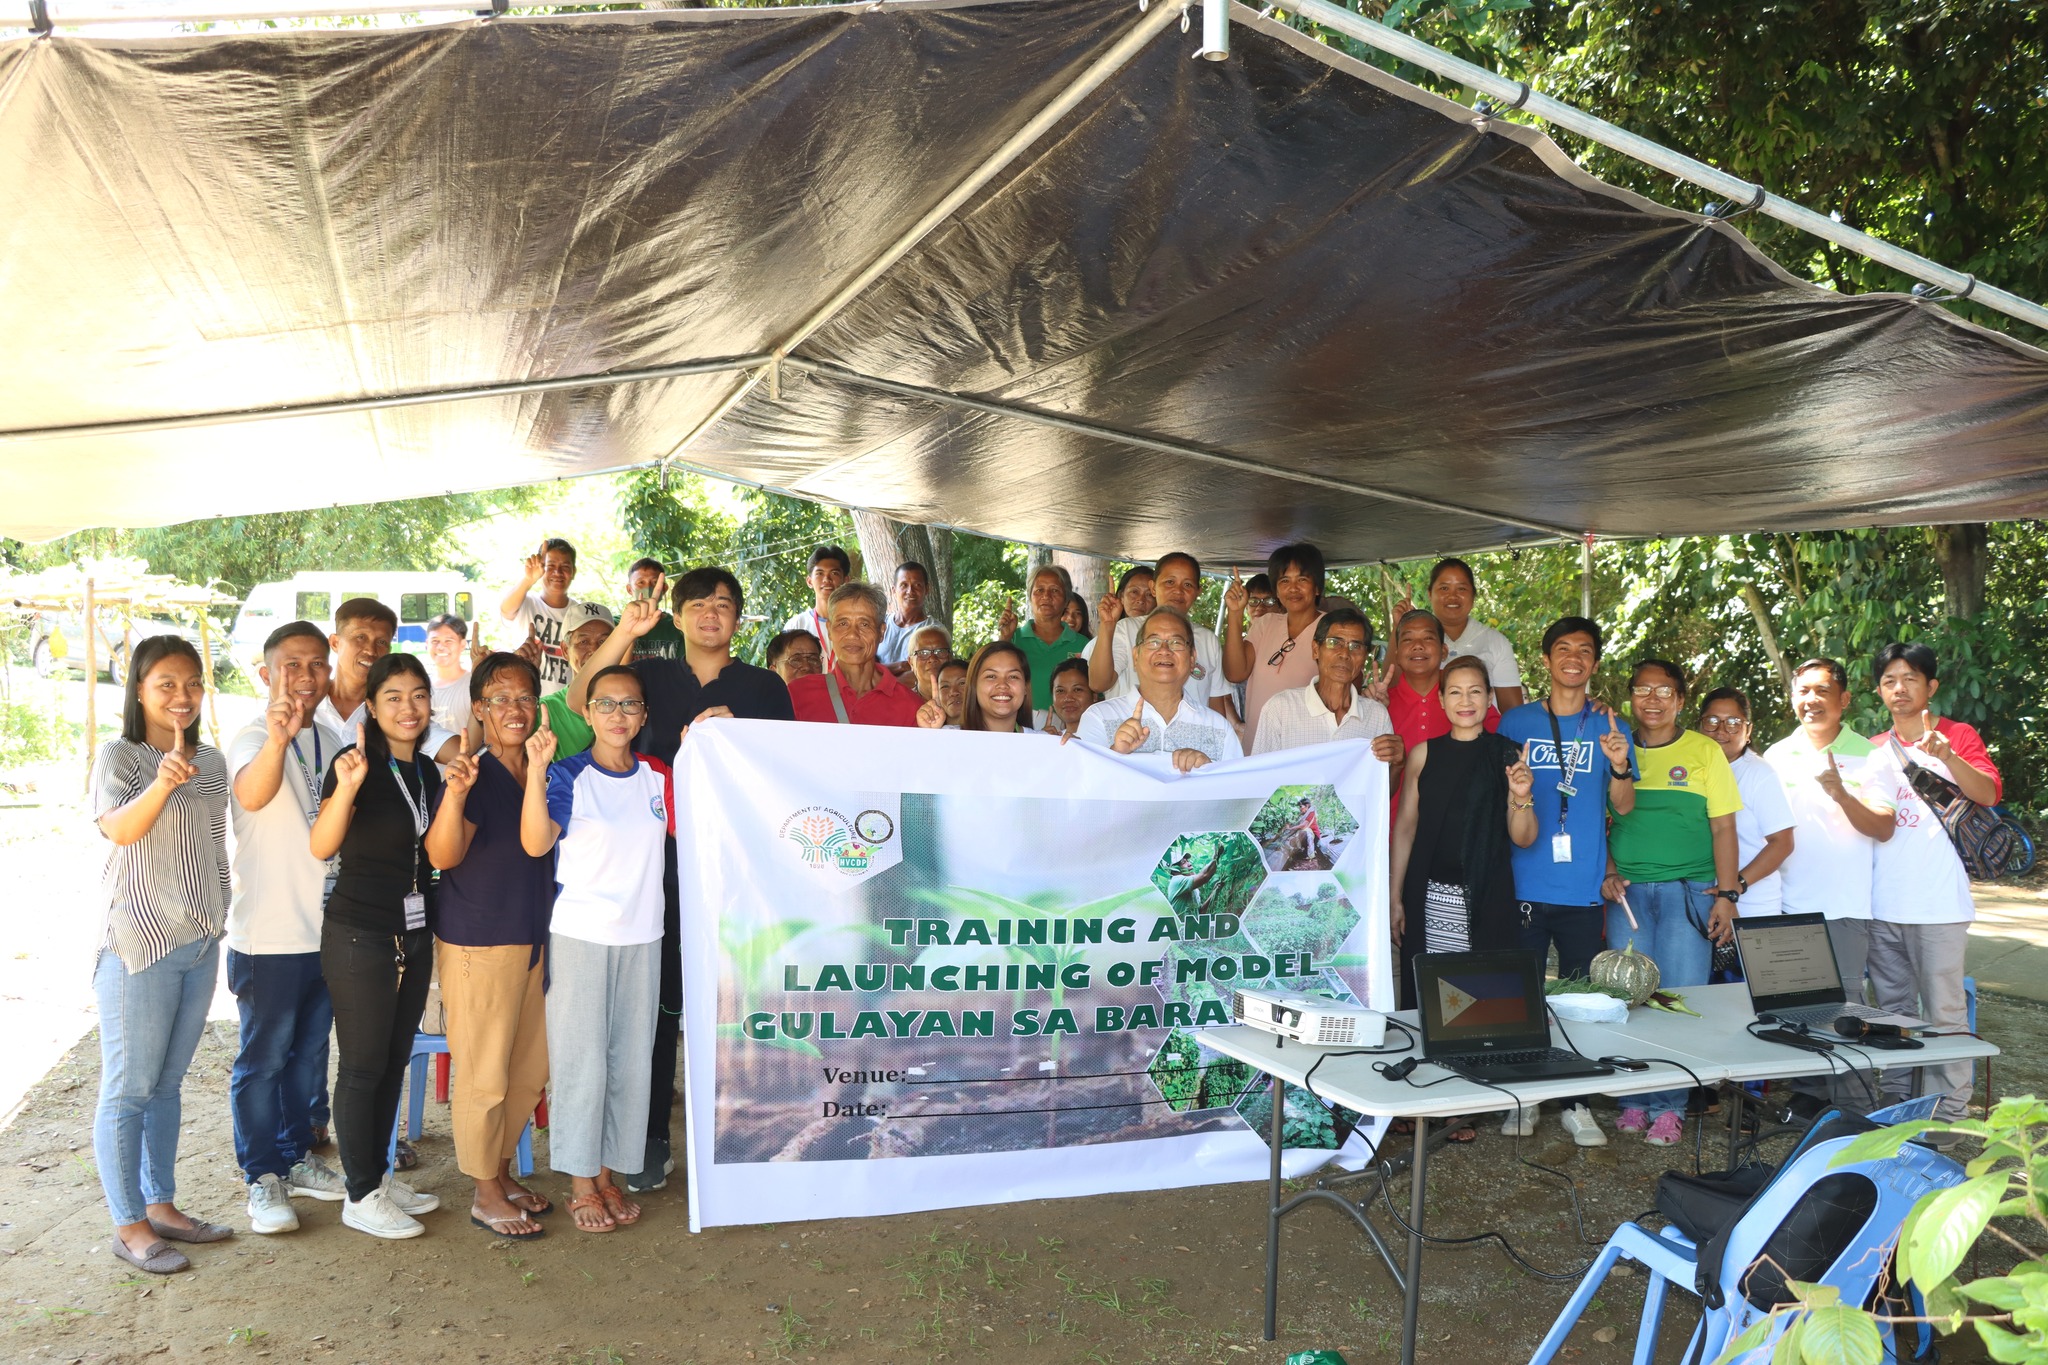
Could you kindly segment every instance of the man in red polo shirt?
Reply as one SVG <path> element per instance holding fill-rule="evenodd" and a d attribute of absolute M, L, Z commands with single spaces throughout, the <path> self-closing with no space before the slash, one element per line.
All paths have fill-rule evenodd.
<path fill-rule="evenodd" d="M 833 666 L 823 673 L 797 678 L 788 687 L 796 721 L 914 727 L 923 698 L 878 661 L 878 650 L 886 626 L 888 603 L 882 591 L 864 582 L 848 582 L 835 589 L 827 599 L 825 615 Z"/>
<path fill-rule="evenodd" d="M 1382 689 L 1394 731 L 1409 751 L 1425 741 L 1448 734 L 1451 727 L 1441 701 L 1439 681 L 1447 650 L 1443 627 L 1432 613 L 1416 608 L 1400 617 L 1390 651 L 1391 659 L 1374 692 Z M 1500 711 L 1490 706 L 1483 721 L 1488 732 L 1498 729 Z"/>

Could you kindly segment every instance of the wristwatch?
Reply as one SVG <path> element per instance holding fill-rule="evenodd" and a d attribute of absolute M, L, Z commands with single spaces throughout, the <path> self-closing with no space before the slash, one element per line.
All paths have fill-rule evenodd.
<path fill-rule="evenodd" d="M 1749 888 L 1749 884 L 1747 881 L 1746 876 L 1739 872 L 1737 880 L 1742 892 L 1746 893 Z"/>
<path fill-rule="evenodd" d="M 1627 768 L 1619 768 L 1610 766 L 1610 777 L 1614 780 L 1631 780 L 1633 775 Z"/>
<path fill-rule="evenodd" d="M 1713 894 L 1720 899 L 1724 899 L 1733 904 L 1738 903 L 1742 893 L 1738 890 L 1723 889 L 1716 887 Z"/>

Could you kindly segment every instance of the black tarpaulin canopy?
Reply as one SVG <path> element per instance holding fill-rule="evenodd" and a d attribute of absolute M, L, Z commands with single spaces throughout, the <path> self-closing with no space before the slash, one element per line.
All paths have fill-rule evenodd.
<path fill-rule="evenodd" d="M 1175 3 L 1081 0 L 953 4 L 503 18 L 430 27 L 143 40 L 54 37 L 0 44 L 0 532 L 20 537 L 498 486 L 662 461 L 922 521 L 1077 549 L 1145 556 L 1180 547 L 1229 563 L 1304 537 L 1346 562 L 1545 538 L 1939 522 L 2038 514 L 2048 503 L 2048 356 L 1903 295 L 1838 296 L 1791 279 L 1727 224 L 1666 208 L 1588 178 L 1542 135 L 1443 101 L 1239 9 L 1231 61 L 1196 62 Z"/>

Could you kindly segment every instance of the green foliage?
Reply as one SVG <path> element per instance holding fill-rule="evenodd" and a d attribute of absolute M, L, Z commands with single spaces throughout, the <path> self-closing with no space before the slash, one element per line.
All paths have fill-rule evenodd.
<path fill-rule="evenodd" d="M 1202 1075 L 1199 1108 L 1208 1109 L 1234 1106 L 1251 1086 L 1256 1073 L 1251 1065 L 1210 1052 L 1207 1066 Z"/>
<path fill-rule="evenodd" d="M 147 560 L 149 571 L 196 583 L 222 581 L 238 592 L 306 570 L 340 568 L 366 570 L 452 570 L 475 577 L 479 566 L 455 561 L 452 536 L 461 527 L 507 512 L 531 511 L 540 504 L 536 488 L 514 488 L 372 504 L 212 519 L 137 530 L 92 529 L 37 547 L 0 539 L 0 563 L 24 570 L 40 569 L 87 557 L 129 556 Z"/>
<path fill-rule="evenodd" d="M 1317 964 L 1328 963 L 1359 922 L 1359 915 L 1334 881 L 1319 883 L 1313 896 L 1270 883 L 1261 891 L 1244 916 L 1244 928 L 1262 952 L 1272 954 L 1310 953 Z"/>
<path fill-rule="evenodd" d="M 1194 1106 L 1202 1090 L 1201 1052 L 1194 1035 L 1184 1030 L 1175 1029 L 1164 1042 L 1149 1069 L 1155 1085 L 1171 1111 L 1185 1112 Z"/>
<path fill-rule="evenodd" d="M 1302 1088 L 1288 1086 L 1282 1121 L 1282 1145 L 1288 1148 L 1331 1150 L 1339 1145 L 1334 1116 L 1329 1108 Z M 1251 1129 L 1263 1139 L 1269 1138 L 1272 1113 L 1272 1084 L 1268 1082 L 1246 1096 L 1238 1107 L 1238 1113 Z"/>
<path fill-rule="evenodd" d="M 1903 1223 L 1894 1254 L 1898 1279 L 1918 1289 L 1926 1300 L 1926 1318 L 1943 1335 L 1974 1329 L 1991 1359 L 2009 1365 L 2044 1365 L 2048 1360 L 2048 1266 L 2017 1233 L 2029 1231 L 2036 1242 L 2048 1228 L 2048 1107 L 2031 1095 L 2003 1099 L 1984 1120 L 1902 1123 L 1858 1137 L 1838 1157 L 1837 1165 L 1887 1158 L 1924 1133 L 1957 1133 L 1982 1140 L 1983 1150 L 1966 1165 L 1966 1182 L 1922 1197 Z M 1757 1322 L 1728 1347 L 1714 1365 L 1725 1365 L 1777 1336 L 1772 1365 L 1878 1365 L 1883 1350 L 1877 1321 L 1859 1306 L 1844 1305 L 1831 1287 L 1792 1283 L 1798 1301 Z M 2020 1258 L 2003 1274 L 1959 1283 L 1955 1274 L 1987 1233 L 1996 1244 L 2009 1249 Z M 2009 1234 L 1998 1226 L 2001 1221 L 2024 1224 Z"/>

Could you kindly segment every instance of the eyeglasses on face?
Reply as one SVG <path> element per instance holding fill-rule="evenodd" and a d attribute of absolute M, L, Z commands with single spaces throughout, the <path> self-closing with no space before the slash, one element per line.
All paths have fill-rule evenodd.
<path fill-rule="evenodd" d="M 1733 732 L 1749 725 L 1749 721 L 1739 715 L 1732 716 L 1712 716 L 1704 717 L 1701 722 L 1702 729 L 1707 731 L 1722 730 Z"/>
<path fill-rule="evenodd" d="M 1175 654 L 1188 653 L 1191 648 L 1190 642 L 1181 636 L 1171 636 L 1165 637 L 1154 635 L 1146 637 L 1141 643 L 1148 652 L 1167 652 Z"/>
<path fill-rule="evenodd" d="M 538 705 L 538 698 L 532 694 L 491 696 L 482 698 L 479 705 L 490 712 L 532 709 Z"/>
<path fill-rule="evenodd" d="M 1324 650 L 1336 650 L 1352 654 L 1362 654 L 1369 649 L 1368 643 L 1362 640 L 1352 640 L 1339 637 L 1328 637 L 1319 643 Z"/>
<path fill-rule="evenodd" d="M 608 716 L 616 713 L 630 716 L 644 715 L 647 705 L 643 700 L 631 699 L 601 698 L 589 701 L 589 708 L 594 714 Z"/>
<path fill-rule="evenodd" d="M 1631 696 L 1640 699 L 1654 697 L 1659 700 L 1669 700 L 1677 695 L 1677 688 L 1670 684 L 1646 685 L 1637 684 L 1630 687 Z"/>
<path fill-rule="evenodd" d="M 949 651 L 943 648 L 927 648 L 912 651 L 910 658 L 926 660 L 942 660 L 951 657 Z"/>

